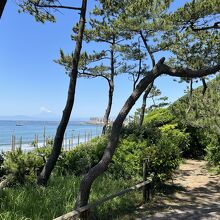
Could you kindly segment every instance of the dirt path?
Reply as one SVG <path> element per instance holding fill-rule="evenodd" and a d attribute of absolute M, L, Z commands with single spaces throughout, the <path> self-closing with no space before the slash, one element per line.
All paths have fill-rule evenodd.
<path fill-rule="evenodd" d="M 141 220 L 149 219 L 154 220 L 210 220 L 220 220 L 220 176 L 214 175 L 210 175 L 205 168 L 206 163 L 204 161 L 188 160 L 183 164 L 181 165 L 179 170 L 174 179 L 174 184 L 178 189 L 177 191 L 163 197 L 153 203 L 150 208 L 153 213 L 155 212 L 152 210 L 157 210 L 157 213 L 153 214 L 149 215 L 149 206 L 147 213 L 144 206 L 138 211 L 136 217 L 132 219 Z"/>

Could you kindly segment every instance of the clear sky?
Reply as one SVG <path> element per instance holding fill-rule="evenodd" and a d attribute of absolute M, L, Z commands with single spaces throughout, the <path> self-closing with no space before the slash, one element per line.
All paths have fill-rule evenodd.
<path fill-rule="evenodd" d="M 61 115 L 63 109 L 66 101 L 68 84 L 69 78 L 67 77 L 63 68 L 53 62 L 53 60 L 59 57 L 59 49 L 62 48 L 66 51 L 71 52 L 75 46 L 69 37 L 72 32 L 72 27 L 77 20 L 79 15 L 75 12 L 71 12 L 63 11 L 63 14 L 57 14 L 57 23 L 47 23 L 43 24 L 35 22 L 34 17 L 23 13 L 19 15 L 18 8 L 14 0 L 8 0 L 7 4 L 0 23 L 0 99 L 1 103 L 0 116 L 5 115 L 35 115 L 44 112 L 50 112 L 57 115 Z M 107 85 L 105 81 L 101 79 L 79 79 L 77 85 L 76 97 L 72 118 L 96 116 L 103 116 L 107 101 Z M 125 101 L 131 92 L 132 85 L 127 76 L 120 76 L 116 78 L 115 93 L 111 117 L 116 116 Z M 184 94 L 185 85 L 174 82 L 172 78 L 163 76 L 155 82 L 159 89 L 160 88 L 163 94 L 169 97 L 169 101 L 173 101 Z M 175 0 L 172 7 L 174 9 L 184 4 L 187 0 Z M 132 110 L 133 113 L 141 104 L 140 99 Z M 88 1 L 90 11 L 94 3 L 93 0 Z M 85 44 L 83 50 L 86 50 L 88 46 Z M 82 1 L 78 0 L 76 2 L 80 3 Z"/>

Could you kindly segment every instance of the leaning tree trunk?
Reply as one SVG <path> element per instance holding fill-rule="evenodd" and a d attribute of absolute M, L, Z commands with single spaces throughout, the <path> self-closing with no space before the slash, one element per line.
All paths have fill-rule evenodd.
<path fill-rule="evenodd" d="M 153 83 L 151 83 L 145 91 L 143 97 L 142 102 L 142 106 L 140 112 L 140 116 L 138 125 L 141 127 L 143 123 L 145 113 L 146 105 L 146 101 L 149 94 L 153 86 Z"/>
<path fill-rule="evenodd" d="M 59 156 L 61 151 L 64 134 L 69 121 L 73 106 L 74 102 L 76 85 L 78 73 L 78 66 L 82 45 L 84 29 L 85 29 L 85 20 L 86 12 L 87 0 L 82 0 L 82 6 L 81 10 L 80 17 L 79 29 L 77 37 L 75 49 L 72 62 L 72 70 L 70 76 L 70 80 L 69 84 L 68 95 L 66 105 L 59 125 L 57 129 L 55 137 L 52 151 L 47 161 L 46 162 L 44 167 L 37 179 L 37 183 L 44 186 L 48 184 L 47 183 L 52 171 L 54 168 Z"/>
<path fill-rule="evenodd" d="M 113 124 L 111 132 L 109 139 L 108 144 L 103 154 L 102 158 L 97 165 L 90 169 L 88 172 L 81 181 L 80 188 L 79 196 L 77 200 L 76 207 L 81 207 L 85 205 L 87 205 L 91 188 L 92 185 L 95 179 L 102 174 L 103 174 L 106 169 L 107 169 L 110 162 L 117 146 L 119 139 L 121 129 L 124 121 L 129 112 L 143 92 L 147 87 L 149 85 L 153 82 L 156 77 L 160 75 L 158 69 L 163 62 L 164 62 L 165 58 L 162 58 L 158 63 L 154 69 L 147 74 L 147 76 L 142 79 L 138 84 L 136 88 L 128 99 L 119 113 Z"/>
<path fill-rule="evenodd" d="M 4 8 L 6 4 L 7 0 L 1 0 L 0 3 L 0 19 L 1 19 L 2 14 L 4 10 Z"/>
<path fill-rule="evenodd" d="M 91 168 L 81 181 L 79 195 L 76 203 L 76 207 L 81 207 L 87 205 L 91 188 L 93 183 L 96 178 L 103 174 L 106 169 L 107 169 L 110 162 L 112 158 L 118 143 L 119 139 L 120 132 L 124 121 L 129 112 L 145 89 L 159 76 L 163 73 L 171 76 L 184 77 L 188 76 L 196 78 L 197 77 L 201 77 L 215 73 L 220 70 L 220 64 L 209 68 L 205 68 L 200 70 L 192 70 L 187 68 L 185 69 L 177 69 L 167 66 L 169 65 L 164 64 L 165 59 L 163 56 L 158 62 L 155 66 L 152 71 L 148 72 L 148 73 L 138 84 L 136 88 L 131 95 L 127 100 L 114 122 L 109 139 L 108 143 L 101 159 L 98 164 Z"/>
<path fill-rule="evenodd" d="M 105 113 L 103 120 L 104 123 L 102 131 L 102 134 L 105 134 L 106 133 L 106 129 L 109 122 L 109 118 L 112 106 L 113 95 L 114 91 L 114 83 L 113 81 L 109 81 L 109 88 L 108 99 L 108 103 Z"/>

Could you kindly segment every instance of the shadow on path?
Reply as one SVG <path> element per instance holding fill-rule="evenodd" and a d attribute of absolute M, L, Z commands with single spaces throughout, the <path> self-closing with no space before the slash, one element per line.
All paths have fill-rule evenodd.
<path fill-rule="evenodd" d="M 151 205 L 150 209 L 154 214 L 150 215 L 146 215 L 145 209 L 143 206 L 138 212 L 135 218 L 130 219 L 143 220 L 147 219 L 158 220 L 212 220 L 220 220 L 220 176 L 215 175 L 215 176 L 210 175 L 205 168 L 206 163 L 203 161 L 187 160 L 186 163 L 181 165 L 179 170 L 174 179 L 174 185 L 169 185 L 166 187 L 170 190 L 165 190 L 169 193 L 161 198 Z M 149 210 L 146 203 L 145 207 Z"/>

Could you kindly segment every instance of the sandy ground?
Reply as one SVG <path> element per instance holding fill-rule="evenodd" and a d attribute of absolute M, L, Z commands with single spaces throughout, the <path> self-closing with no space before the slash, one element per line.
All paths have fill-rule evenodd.
<path fill-rule="evenodd" d="M 210 175 L 205 168 L 206 162 L 204 161 L 190 160 L 186 160 L 185 164 L 181 164 L 179 171 L 177 172 L 173 181 L 174 187 L 179 190 L 176 190 L 172 193 L 163 196 L 159 198 L 151 205 L 147 207 L 147 204 L 139 209 L 136 213 L 136 217 L 132 217 L 129 219 L 144 220 L 150 219 L 153 220 L 210 220 L 220 220 L 220 176 L 214 175 Z M 149 215 L 149 210 L 154 214 Z"/>

